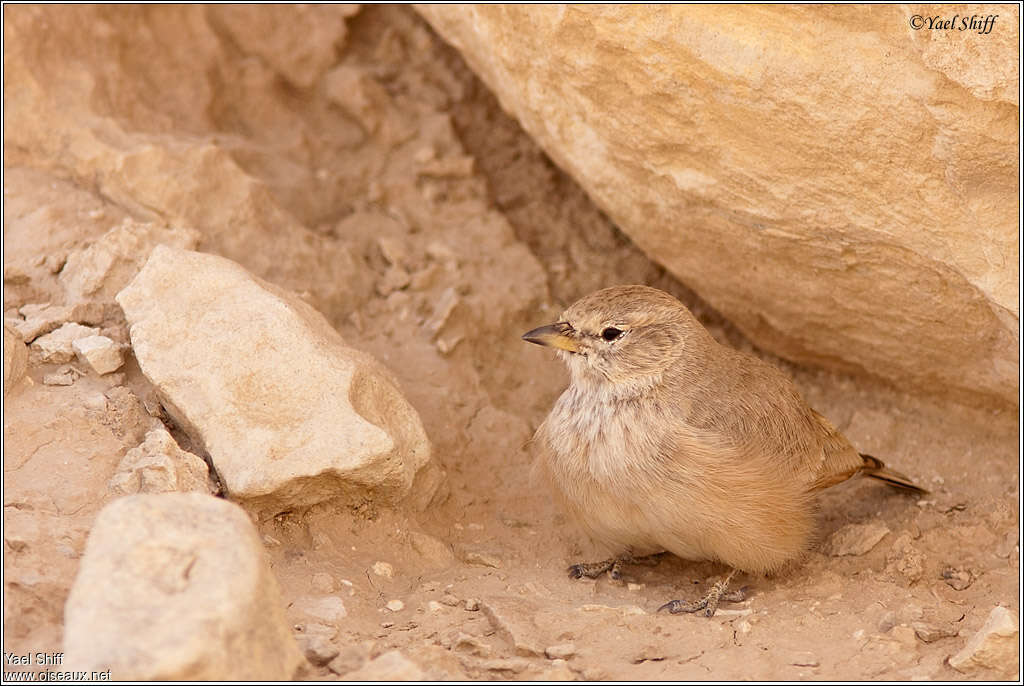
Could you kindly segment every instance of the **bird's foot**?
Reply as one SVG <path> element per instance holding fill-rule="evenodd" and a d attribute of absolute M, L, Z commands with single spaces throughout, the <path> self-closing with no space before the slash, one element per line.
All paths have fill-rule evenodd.
<path fill-rule="evenodd" d="M 568 569 L 569 576 L 576 579 L 584 577 L 595 578 L 608 571 L 610 577 L 615 580 L 621 579 L 622 573 L 622 566 L 626 564 L 639 564 L 647 566 L 653 566 L 659 563 L 663 552 L 636 558 L 630 554 L 625 554 L 598 562 L 573 564 Z"/>
<path fill-rule="evenodd" d="M 711 618 L 716 612 L 720 602 L 742 602 L 745 598 L 745 588 L 730 592 L 726 592 L 729 583 L 736 573 L 734 569 L 724 580 L 717 582 L 703 598 L 694 602 L 690 602 L 678 600 L 672 600 L 658 608 L 658 611 L 667 610 L 670 614 L 693 613 L 702 610 L 705 617 Z"/>

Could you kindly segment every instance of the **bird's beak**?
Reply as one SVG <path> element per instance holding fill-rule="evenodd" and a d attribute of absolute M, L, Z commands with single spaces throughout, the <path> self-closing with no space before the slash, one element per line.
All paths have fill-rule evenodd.
<path fill-rule="evenodd" d="M 522 335 L 523 339 L 529 342 L 544 346 L 576 353 L 580 351 L 575 340 L 569 335 L 575 331 L 568 323 L 560 322 L 534 329 Z"/>

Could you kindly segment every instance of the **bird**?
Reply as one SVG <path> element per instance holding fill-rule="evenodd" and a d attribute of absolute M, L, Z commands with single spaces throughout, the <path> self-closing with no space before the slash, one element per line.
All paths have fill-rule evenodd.
<path fill-rule="evenodd" d="M 606 572 L 620 579 L 622 564 L 651 561 L 667 551 L 687 560 L 711 560 L 731 570 L 698 601 L 672 600 L 658 608 L 674 614 L 700 611 L 713 617 L 720 602 L 742 600 L 742 593 L 727 591 L 736 572 L 769 576 L 799 558 L 815 543 L 818 492 L 861 474 L 912 494 L 928 492 L 874 457 L 859 453 L 827 419 L 808 406 L 792 381 L 777 368 L 755 356 L 718 343 L 681 302 L 665 292 L 642 284 L 604 288 L 583 297 L 564 310 L 558 321 L 523 333 L 523 340 L 553 349 L 569 369 L 570 382 L 534 435 L 535 468 L 546 477 L 557 500 L 591 538 L 616 552 L 609 560 L 571 565 L 570 577 L 596 577 Z"/>

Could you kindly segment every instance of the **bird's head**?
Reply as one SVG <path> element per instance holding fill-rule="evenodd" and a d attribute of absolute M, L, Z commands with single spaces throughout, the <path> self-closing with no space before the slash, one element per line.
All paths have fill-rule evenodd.
<path fill-rule="evenodd" d="M 524 340 L 555 349 L 568 366 L 574 383 L 610 385 L 624 390 L 649 386 L 659 381 L 662 374 L 680 358 L 694 342 L 703 341 L 708 335 L 683 304 L 667 293 L 647 286 L 634 285 L 606 288 L 581 298 L 563 312 L 558 322 L 532 330 L 521 336 Z"/>

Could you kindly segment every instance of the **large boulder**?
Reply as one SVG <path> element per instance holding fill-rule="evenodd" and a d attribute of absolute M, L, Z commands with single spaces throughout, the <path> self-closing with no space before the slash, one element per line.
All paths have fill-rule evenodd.
<path fill-rule="evenodd" d="M 129 322 L 132 347 L 143 373 L 154 384 L 166 409 L 197 444 L 206 448 L 229 496 L 259 510 L 281 510 L 310 505 L 335 497 L 377 497 L 391 503 L 408 497 L 420 507 L 428 503 L 437 484 L 428 441 L 416 410 L 406 401 L 390 373 L 370 356 L 348 347 L 320 313 L 295 296 L 260 280 L 226 258 L 158 245 L 136 278 L 116 296 Z M 422 470 L 415 494 L 413 482 Z"/>
<path fill-rule="evenodd" d="M 917 30 L 907 7 L 762 6 L 658 6 L 428 5 L 417 9 L 460 52 L 521 124 L 643 250 L 692 287 L 761 346 L 798 361 L 872 373 L 909 387 L 1017 402 L 1019 322 L 1017 8 L 1003 7 L 991 30 Z"/>
<path fill-rule="evenodd" d="M 91 531 L 81 565 L 65 607 L 65 665 L 68 670 L 109 671 L 117 680 L 292 680 L 303 659 L 287 625 L 276 580 L 269 569 L 256 530 L 246 513 L 238 506 L 206 494 L 184 494 L 136 495 L 117 499 L 100 512 Z"/>

